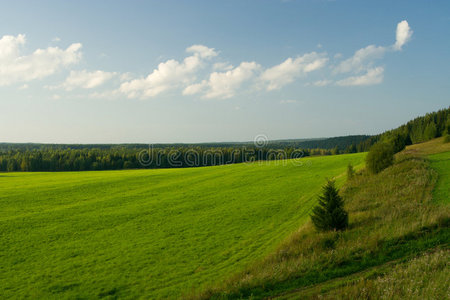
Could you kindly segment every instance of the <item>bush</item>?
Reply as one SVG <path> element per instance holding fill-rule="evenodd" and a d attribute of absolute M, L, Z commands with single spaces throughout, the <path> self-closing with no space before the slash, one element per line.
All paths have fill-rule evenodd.
<path fill-rule="evenodd" d="M 393 147 L 390 143 L 382 142 L 376 144 L 372 146 L 366 158 L 366 166 L 369 171 L 374 174 L 378 173 L 386 168 L 390 166 L 394 163 L 394 151 Z"/>
<path fill-rule="evenodd" d="M 317 230 L 322 231 L 335 230 L 343 230 L 348 227 L 348 213 L 344 210 L 343 205 L 344 203 L 341 197 L 339 196 L 338 191 L 335 186 L 334 181 L 329 181 L 323 188 L 323 194 L 319 198 L 319 202 L 317 206 L 313 208 L 311 216 L 312 221 Z"/>
<path fill-rule="evenodd" d="M 450 141 L 450 135 L 448 134 L 447 133 L 444 137 L 444 143 L 449 143 Z"/>
<path fill-rule="evenodd" d="M 354 177 L 355 173 L 355 171 L 352 165 L 350 164 L 348 164 L 347 169 L 347 179 L 350 180 Z"/>
<path fill-rule="evenodd" d="M 394 153 L 397 153 L 405 149 L 407 141 L 407 139 L 406 135 L 399 134 L 395 134 L 386 142 L 388 143 L 391 145 L 392 145 Z"/>

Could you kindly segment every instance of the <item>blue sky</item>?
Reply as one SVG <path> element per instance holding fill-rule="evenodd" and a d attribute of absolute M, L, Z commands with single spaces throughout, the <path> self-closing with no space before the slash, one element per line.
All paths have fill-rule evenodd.
<path fill-rule="evenodd" d="M 245 141 L 263 133 L 271 139 L 322 137 L 355 134 L 375 134 L 402 124 L 413 117 L 450 106 L 450 1 L 351 1 L 286 1 L 70 1 L 17 1 L 1 4 L 0 21 L 0 142 L 93 143 L 128 143 Z"/>

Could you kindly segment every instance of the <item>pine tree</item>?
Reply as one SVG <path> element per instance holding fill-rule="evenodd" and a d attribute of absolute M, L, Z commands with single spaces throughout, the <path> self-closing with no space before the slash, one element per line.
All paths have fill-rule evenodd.
<path fill-rule="evenodd" d="M 424 139 L 426 140 L 430 140 L 436 137 L 437 133 L 437 129 L 435 123 L 429 123 L 426 127 L 424 134 Z"/>
<path fill-rule="evenodd" d="M 312 221 L 315 226 L 317 230 L 322 231 L 335 230 L 344 230 L 348 225 L 348 213 L 344 210 L 343 205 L 344 204 L 343 199 L 339 196 L 338 191 L 335 186 L 334 181 L 329 181 L 323 188 L 323 194 L 319 196 L 319 202 L 317 206 L 313 208 L 311 216 Z"/>

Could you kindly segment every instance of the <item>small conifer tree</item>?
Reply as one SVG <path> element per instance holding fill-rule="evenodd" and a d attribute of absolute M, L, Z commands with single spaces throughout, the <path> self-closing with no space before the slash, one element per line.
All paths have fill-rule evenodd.
<path fill-rule="evenodd" d="M 343 199 L 339 196 L 338 191 L 335 186 L 334 181 L 328 181 L 326 185 L 323 188 L 323 194 L 319 196 L 319 202 L 317 206 L 313 208 L 311 216 L 312 221 L 317 230 L 321 231 L 338 230 L 343 230 L 348 227 L 348 213 L 344 210 L 343 203 L 344 205 Z"/>

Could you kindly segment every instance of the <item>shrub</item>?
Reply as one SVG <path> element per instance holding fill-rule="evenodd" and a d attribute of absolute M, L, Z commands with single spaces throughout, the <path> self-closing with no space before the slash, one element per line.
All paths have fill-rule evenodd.
<path fill-rule="evenodd" d="M 444 141 L 442 142 L 446 143 L 449 143 L 450 141 L 450 135 L 448 134 L 447 133 L 444 137 Z"/>
<path fill-rule="evenodd" d="M 350 180 L 354 177 L 355 173 L 355 171 L 352 165 L 350 164 L 348 164 L 347 169 L 347 179 Z"/>
<path fill-rule="evenodd" d="M 444 134 L 444 143 L 446 143 L 450 142 L 450 118 L 447 118 L 446 127 L 445 125 Z"/>
<path fill-rule="evenodd" d="M 348 227 L 348 213 L 344 210 L 343 205 L 344 204 L 343 199 L 339 196 L 338 191 L 335 186 L 334 181 L 329 181 L 323 188 L 323 194 L 319 196 L 319 202 L 317 206 L 313 208 L 311 216 L 312 221 L 317 230 L 322 231 L 335 230 L 343 230 Z"/>
<path fill-rule="evenodd" d="M 366 158 L 366 166 L 368 170 L 372 173 L 378 173 L 386 168 L 390 166 L 394 163 L 394 153 L 393 146 L 389 143 L 384 142 L 380 142 L 372 146 Z"/>
<path fill-rule="evenodd" d="M 395 135 L 391 136 L 387 143 L 391 144 L 393 148 L 394 153 L 397 153 L 405 149 L 407 141 L 407 139 L 406 135 L 398 134 L 393 134 Z"/>

